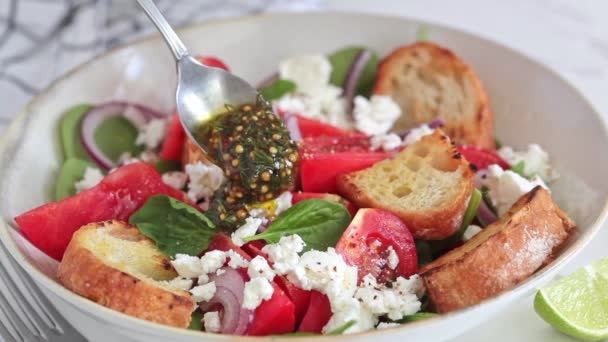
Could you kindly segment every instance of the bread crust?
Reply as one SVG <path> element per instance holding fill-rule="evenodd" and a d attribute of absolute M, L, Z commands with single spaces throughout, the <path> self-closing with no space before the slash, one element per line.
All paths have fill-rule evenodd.
<path fill-rule="evenodd" d="M 566 240 L 576 225 L 555 203 L 546 189 L 538 186 L 520 198 L 505 215 L 461 246 L 445 254 L 420 270 L 427 292 L 439 313 L 449 312 L 470 306 L 497 295 L 511 288 L 525 280 L 544 265 L 551 261 L 554 254 Z"/>
<path fill-rule="evenodd" d="M 417 144 L 435 144 L 445 148 L 453 168 L 462 170 L 462 179 L 459 183 L 457 195 L 445 205 L 424 210 L 408 210 L 394 207 L 386 204 L 370 196 L 370 194 L 360 187 L 357 180 L 359 174 L 364 173 L 367 169 L 338 176 L 337 182 L 338 192 L 361 208 L 380 208 L 391 212 L 403 220 L 412 234 L 416 239 L 431 240 L 438 240 L 446 238 L 452 235 L 459 229 L 474 186 L 474 172 L 468 161 L 462 157 L 455 147 L 451 144 L 449 139 L 439 128 L 432 135 L 423 137 Z M 391 159 L 380 163 L 390 163 Z M 407 153 L 407 149 L 399 153 Z"/>
<path fill-rule="evenodd" d="M 97 229 L 117 229 L 124 229 L 123 235 L 125 239 L 140 239 L 144 238 L 136 227 L 117 221 L 88 224 L 75 233 L 63 257 L 58 270 L 58 279 L 68 289 L 99 304 L 135 317 L 171 326 L 187 328 L 191 320 L 191 314 L 195 308 L 195 303 L 191 296 L 188 292 L 180 290 L 171 290 L 161 287 L 151 279 L 143 279 L 116 268 L 99 258 L 90 250 L 86 248 L 83 239 L 87 239 L 90 232 Z M 174 272 L 168 259 L 156 261 L 169 272 Z"/>
<path fill-rule="evenodd" d="M 482 82 L 473 69 L 450 50 L 428 42 L 418 42 L 413 44 L 399 47 L 381 61 L 378 68 L 378 74 L 374 88 L 373 93 L 377 95 L 388 95 L 400 104 L 402 111 L 402 116 L 395 125 L 396 130 L 410 128 L 430 121 L 441 116 L 445 122 L 444 131 L 459 144 L 472 144 L 494 149 L 495 145 L 494 134 L 494 116 L 487 93 Z M 439 77 L 446 79 L 452 79 L 463 89 L 469 89 L 474 104 L 458 117 L 454 117 L 443 104 L 448 102 L 453 95 L 446 93 L 445 89 L 441 89 L 441 81 Z M 416 88 L 426 87 L 440 90 L 432 97 L 425 92 L 425 96 L 419 95 L 412 96 L 411 87 Z M 417 73 L 417 77 L 421 77 L 420 85 L 408 84 L 405 73 L 410 71 Z M 429 56 L 426 60 L 420 56 Z M 406 83 L 410 88 L 405 88 Z"/>

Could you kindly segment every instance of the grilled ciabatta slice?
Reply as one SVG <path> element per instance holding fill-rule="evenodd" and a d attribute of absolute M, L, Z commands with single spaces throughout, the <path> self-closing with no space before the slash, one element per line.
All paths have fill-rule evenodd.
<path fill-rule="evenodd" d="M 555 203 L 546 189 L 538 186 L 518 200 L 498 221 L 488 226 L 463 245 L 447 253 L 421 269 L 420 274 L 425 284 L 427 293 L 438 311 L 442 313 L 453 311 L 481 302 L 515 286 L 528 278 L 536 271 L 551 260 L 554 253 L 562 245 L 574 228 L 575 224 Z"/>
<path fill-rule="evenodd" d="M 58 272 L 58 278 L 65 287 L 80 295 L 112 309 L 143 319 L 167 325 L 186 328 L 191 320 L 191 314 L 195 308 L 195 302 L 187 291 L 171 287 L 167 281 L 177 276 L 168 258 L 161 253 L 152 241 L 140 233 L 136 227 L 119 221 L 108 221 L 84 226 L 75 233 L 61 261 Z"/>
<path fill-rule="evenodd" d="M 442 131 L 438 129 L 432 134 L 424 137 L 419 141 L 412 144 L 391 159 L 379 162 L 369 168 L 338 176 L 337 186 L 340 193 L 359 207 L 380 208 L 391 212 L 402 219 L 416 239 L 433 240 L 442 239 L 450 236 L 459 229 L 474 186 L 474 172 L 471 166 L 460 154 Z"/>
<path fill-rule="evenodd" d="M 440 117 L 445 120 L 445 132 L 457 143 L 478 145 L 488 148 L 495 148 L 493 132 L 493 115 L 486 92 L 481 81 L 472 68 L 449 50 L 429 42 L 419 42 L 396 49 L 382 61 L 378 69 L 378 74 L 374 89 L 374 94 L 391 96 L 401 107 L 402 115 L 393 129 L 410 128 Z"/>

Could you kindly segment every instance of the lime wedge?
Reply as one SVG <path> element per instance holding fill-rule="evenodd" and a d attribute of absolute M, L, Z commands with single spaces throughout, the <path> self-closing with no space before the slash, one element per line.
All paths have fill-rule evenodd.
<path fill-rule="evenodd" d="M 536 311 L 542 318 L 556 329 L 566 334 L 581 340 L 590 341 L 596 341 L 608 339 L 608 258 L 604 258 L 576 271 L 570 275 L 539 291 L 535 297 L 534 306 Z"/>

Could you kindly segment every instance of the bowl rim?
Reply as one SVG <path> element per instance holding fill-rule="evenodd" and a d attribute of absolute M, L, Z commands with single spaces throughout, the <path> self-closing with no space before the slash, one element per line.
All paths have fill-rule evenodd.
<path fill-rule="evenodd" d="M 38 283 L 67 303 L 89 313 L 93 316 L 100 316 L 113 325 L 117 325 L 125 329 L 146 329 L 150 333 L 159 333 L 165 336 L 176 334 L 186 337 L 210 338 L 214 340 L 232 340 L 236 338 L 249 341 L 275 341 L 282 336 L 239 336 L 208 333 L 169 326 L 137 318 L 109 308 L 78 295 L 60 284 L 33 265 L 17 246 L 9 232 L 12 228 L 10 223 L 0 218 L 0 243 L 4 244 L 12 258 Z M 402 15 L 393 15 L 329 9 L 300 12 L 280 12 L 264 13 L 227 18 L 213 19 L 200 23 L 189 24 L 178 28 L 177 34 L 218 25 L 230 25 L 235 22 L 270 20 L 275 17 L 292 16 L 302 17 L 315 15 L 357 17 L 396 20 L 410 24 L 424 25 L 458 33 L 480 41 L 485 45 L 498 47 L 511 54 L 518 56 L 528 63 L 552 76 L 568 88 L 571 93 L 590 108 L 591 116 L 600 122 L 604 136 L 608 138 L 608 124 L 594 104 L 571 82 L 551 67 L 516 49 L 479 33 L 431 20 Z M 372 330 L 346 335 L 332 335 L 302 336 L 297 340 L 344 339 L 348 336 L 359 338 L 392 334 L 403 334 L 410 330 L 428 326 L 439 326 L 454 317 L 463 316 L 469 312 L 478 311 L 493 303 L 506 302 L 511 298 L 521 298 L 535 284 L 541 280 L 552 276 L 584 248 L 597 233 L 608 216 L 608 200 L 606 200 L 599 214 L 584 233 L 582 233 L 548 265 L 539 270 L 526 280 L 507 291 L 469 307 L 429 319 L 412 322 L 397 328 L 378 330 Z M 44 100 L 54 87 L 76 74 L 94 61 L 105 58 L 135 46 L 155 42 L 162 42 L 161 35 L 154 33 L 114 47 L 92 57 L 78 64 L 56 79 L 30 99 L 12 120 L 0 140 L 0 155 L 19 145 L 20 140 L 13 143 L 10 139 L 21 129 L 20 125 L 31 112 L 31 108 Z"/>

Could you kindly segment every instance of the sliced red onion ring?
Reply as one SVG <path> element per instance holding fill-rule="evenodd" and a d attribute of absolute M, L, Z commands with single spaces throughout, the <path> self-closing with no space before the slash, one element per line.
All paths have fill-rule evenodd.
<path fill-rule="evenodd" d="M 278 72 L 274 72 L 274 73 L 270 75 L 257 84 L 256 89 L 261 89 L 266 87 L 277 81 L 279 78 L 279 74 Z"/>
<path fill-rule="evenodd" d="M 284 119 L 285 126 L 288 130 L 290 134 L 291 139 L 295 141 L 299 141 L 303 140 L 303 138 L 300 130 L 298 121 L 297 116 L 292 113 L 288 112 L 287 111 L 284 115 Z"/>
<path fill-rule="evenodd" d="M 346 112 L 348 115 L 352 114 L 353 102 L 355 95 L 357 84 L 361 76 L 366 65 L 372 56 L 371 50 L 363 49 L 356 55 L 347 75 L 343 87 L 343 96 L 346 102 Z"/>
<path fill-rule="evenodd" d="M 485 199 L 482 199 L 478 207 L 477 211 L 476 216 L 480 222 L 484 227 L 496 221 L 497 217 L 487 205 L 484 200 Z"/>
<path fill-rule="evenodd" d="M 224 267 L 222 274 L 218 276 L 214 274 L 210 276 L 210 281 L 215 281 L 216 290 L 215 294 L 209 302 L 200 303 L 200 308 L 204 311 L 216 311 L 220 305 L 223 311 L 223 316 L 221 322 L 220 333 L 224 334 L 243 335 L 246 333 L 252 315 L 252 311 L 242 307 L 244 294 L 245 280 L 240 272 L 229 267 Z"/>
<path fill-rule="evenodd" d="M 116 163 L 106 156 L 97 145 L 94 138 L 95 132 L 101 123 L 109 118 L 117 116 L 122 116 L 134 124 L 134 126 L 139 127 L 152 119 L 165 117 L 162 114 L 142 105 L 125 102 L 115 101 L 117 102 L 110 102 L 96 106 L 87 113 L 83 119 L 81 127 L 81 140 L 85 149 L 92 159 L 101 167 L 105 169 L 110 169 L 116 166 Z"/>
<path fill-rule="evenodd" d="M 442 127 L 445 123 L 445 122 L 442 117 L 438 117 L 433 120 L 425 124 L 430 127 L 428 128 L 435 129 Z M 398 135 L 402 138 L 402 139 L 406 137 L 411 131 L 413 129 L 407 129 L 396 132 L 394 133 Z"/>

